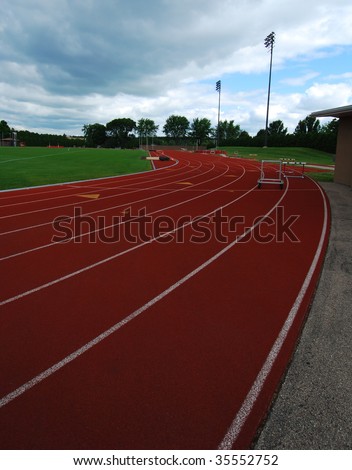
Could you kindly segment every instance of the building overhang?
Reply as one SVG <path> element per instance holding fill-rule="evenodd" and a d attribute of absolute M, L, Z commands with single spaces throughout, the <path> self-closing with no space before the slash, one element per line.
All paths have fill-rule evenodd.
<path fill-rule="evenodd" d="M 349 106 L 346 106 L 335 108 L 328 109 L 315 112 L 311 113 L 312 118 L 313 117 L 332 117 L 339 118 L 348 117 L 352 117 L 352 105 L 347 105 Z"/>

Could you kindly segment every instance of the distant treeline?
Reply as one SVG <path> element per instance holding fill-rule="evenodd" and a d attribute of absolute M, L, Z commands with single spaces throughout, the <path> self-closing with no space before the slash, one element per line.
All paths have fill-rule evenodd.
<path fill-rule="evenodd" d="M 205 146 L 209 148 L 216 146 L 248 146 L 259 147 L 264 145 L 266 129 L 261 129 L 255 136 L 251 136 L 237 124 L 232 121 L 220 121 L 219 126 L 212 127 L 209 118 L 196 118 L 191 122 L 184 116 L 171 115 L 167 120 L 162 130 L 165 136 L 158 136 L 158 127 L 152 119 L 141 119 L 137 123 L 129 118 L 120 118 L 112 120 L 105 125 L 98 123 L 84 125 L 83 130 L 86 145 L 92 147 L 136 147 L 140 146 L 163 145 Z M 269 124 L 267 131 L 268 146 L 306 147 L 313 148 L 335 154 L 338 128 L 338 120 L 334 119 L 327 124 L 321 125 L 319 120 L 314 117 L 308 116 L 303 120 L 299 121 L 295 129 L 294 133 L 290 134 L 281 120 L 274 121 Z"/>
<path fill-rule="evenodd" d="M 64 135 L 46 134 L 42 134 L 24 130 L 17 131 L 9 126 L 5 120 L 0 120 L 0 145 L 5 146 L 11 146 L 15 144 L 18 146 L 22 145 L 43 147 L 48 146 L 62 146 L 66 147 L 79 146 L 85 146 L 85 141 L 84 137 L 73 137 Z"/>
<path fill-rule="evenodd" d="M 17 145 L 36 146 L 92 147 L 119 148 L 138 148 L 139 146 L 166 145 L 205 146 L 209 148 L 217 146 L 247 146 L 260 147 L 264 145 L 266 131 L 262 128 L 254 137 L 232 121 L 220 121 L 219 126 L 212 127 L 209 118 L 196 118 L 191 122 L 184 116 L 171 115 L 167 120 L 162 130 L 165 136 L 158 135 L 159 126 L 151 119 L 144 118 L 136 122 L 129 118 L 116 118 L 105 125 L 98 123 L 83 125 L 83 137 L 74 137 L 63 135 L 40 134 L 28 131 L 17 131 Z M 267 136 L 268 146 L 289 147 L 306 147 L 324 151 L 335 154 L 338 128 L 338 120 L 334 119 L 325 125 L 321 125 L 319 120 L 314 117 L 308 116 L 303 120 L 299 121 L 293 133 L 289 133 L 283 122 L 279 119 L 270 123 L 267 130 Z M 0 121 L 0 132 L 2 145 L 11 145 L 15 130 L 10 128 L 6 121 Z"/>
<path fill-rule="evenodd" d="M 84 138 L 80 137 L 69 137 L 64 134 L 63 135 L 41 134 L 28 131 L 18 131 L 17 136 L 17 141 L 19 146 L 21 142 L 27 146 L 50 146 L 77 147 L 81 147 L 85 145 Z"/>

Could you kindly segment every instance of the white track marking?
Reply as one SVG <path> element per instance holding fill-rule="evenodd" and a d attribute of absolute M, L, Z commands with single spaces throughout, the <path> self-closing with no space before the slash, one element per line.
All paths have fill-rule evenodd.
<path fill-rule="evenodd" d="M 6 189 L 0 190 L 0 201 L 11 198 L 27 197 L 27 195 L 25 194 L 14 195 L 2 197 L 2 193 L 15 193 L 18 191 L 31 191 L 34 189 L 41 189 L 45 190 L 50 187 L 50 191 L 46 191 L 44 193 L 50 193 L 66 191 L 68 186 L 75 184 L 85 183 L 99 181 L 103 182 L 105 180 L 109 180 L 118 178 L 129 177 L 136 179 L 140 175 L 152 174 L 157 171 L 163 171 L 178 165 L 179 161 L 174 158 L 174 163 L 164 168 L 160 168 L 153 170 L 147 170 L 139 172 L 119 175 L 115 175 L 89 179 L 83 180 L 72 181 L 42 185 L 26 187 L 18 188 Z M 44 191 L 43 191 L 39 191 L 31 194 L 37 195 L 38 194 L 42 194 Z M 59 188 L 63 186 L 66 188 L 59 189 L 53 189 L 57 187 Z M 111 184 L 111 182 L 107 182 L 106 184 Z M 177 167 L 173 172 L 178 170 Z"/>
<path fill-rule="evenodd" d="M 167 192 L 134 201 L 132 201 L 114 206 L 109 207 L 95 211 L 84 213 L 85 216 L 104 212 L 108 211 L 129 205 L 151 200 L 168 195 L 173 193 L 185 191 L 188 188 L 181 188 L 173 190 L 167 190 Z M 162 183 L 161 185 L 157 185 L 149 188 L 143 189 L 139 189 L 135 191 L 128 192 L 116 195 L 104 197 L 99 199 L 100 201 L 112 198 L 116 198 L 124 195 L 128 195 L 133 194 L 137 192 L 142 192 L 152 190 L 157 190 L 158 187 L 162 186 L 166 183 Z M 40 224 L 29 226 L 24 227 L 0 233 L 0 236 L 27 230 L 52 224 L 53 220 L 49 220 L 51 221 Z M 62 206 L 51 207 L 50 210 L 61 208 L 75 206 L 80 206 L 83 204 L 93 202 L 89 200 Z M 220 177 L 228 171 L 228 166 L 226 170 L 223 174 L 221 174 L 207 180 L 194 184 L 193 187 L 212 181 L 217 178 Z M 10 216 L 0 217 L 0 218 L 15 217 L 19 215 L 26 215 L 33 212 L 27 212 L 22 214 L 15 214 Z M 202 175 L 209 173 L 213 168 L 206 171 Z M 43 209 L 38 211 L 32 211 L 35 212 L 39 212 L 43 210 L 49 210 L 49 209 Z M 49 244 L 42 247 L 50 246 L 52 244 Z M 109 228 L 108 226 L 103 228 Z M 82 235 L 88 235 L 88 233 Z M 0 262 L 3 258 L 0 258 Z M 168 207 L 163 208 L 167 209 Z M 36 248 L 40 249 L 41 247 Z"/>
<path fill-rule="evenodd" d="M 0 209 L 10 207 L 44 202 L 58 199 L 62 199 L 66 198 L 73 197 L 78 193 L 73 192 L 72 193 L 59 196 L 50 197 L 48 198 L 31 200 L 8 204 L 0 205 Z M 128 183 L 129 187 L 156 181 L 161 180 L 165 180 L 173 177 L 176 175 L 171 175 L 168 173 L 163 176 L 159 178 L 152 178 L 146 181 L 139 178 L 133 178 L 141 180 L 133 183 Z M 34 211 L 29 211 L 22 213 L 14 214 L 19 215 L 38 212 L 43 211 L 39 209 L 40 210 Z M 150 170 L 149 172 L 141 172 L 136 175 L 144 174 L 143 176 L 153 175 Z M 91 192 L 95 188 L 93 186 L 87 191 L 82 191 L 81 194 L 86 194 Z M 190 163 L 191 162 L 187 161 L 188 165 L 184 167 L 178 168 L 179 172 L 185 168 L 190 167 Z M 119 185 L 114 189 L 126 188 L 126 186 Z M 184 174 L 193 173 L 195 169 L 182 173 Z M 127 178 L 135 175 L 120 175 L 120 177 L 125 176 L 127 180 Z M 105 189 L 101 189 L 101 191 L 107 191 L 112 189 L 110 187 Z M 44 193 L 47 194 L 51 192 L 58 192 L 56 191 L 48 191 Z M 52 206 L 54 207 L 44 209 L 45 211 L 58 206 Z M 136 190 L 143 190 L 146 188 L 139 188 Z M 63 184 L 72 185 L 69 183 L 61 183 Z M 27 190 L 31 190 L 30 186 Z M 110 182 L 105 184 L 112 184 Z M 5 218 L 9 216 L 7 216 L 0 218 Z M 117 176 L 113 178 L 119 178 Z M 93 181 L 98 181 L 96 180 L 90 180 Z"/>
<path fill-rule="evenodd" d="M 151 162 L 151 163 L 153 170 L 156 170 L 155 163 L 154 165 L 154 160 L 150 160 Z"/>
<path fill-rule="evenodd" d="M 322 195 L 324 204 L 324 220 L 320 240 L 314 258 L 295 301 L 279 334 L 276 339 L 263 365 L 254 382 L 221 443 L 219 444 L 218 449 L 232 449 L 233 446 L 246 421 L 249 416 L 266 380 L 270 373 L 288 334 L 307 291 L 320 258 L 325 240 L 327 229 L 328 212 L 327 207 L 326 198 L 321 188 L 317 185 Z"/>
<path fill-rule="evenodd" d="M 4 216 L 0 216 L 0 220 L 3 219 L 12 218 L 42 212 L 50 211 L 78 205 L 78 202 L 68 204 L 52 206 L 51 207 L 22 212 L 20 213 L 15 213 Z M 165 185 L 167 183 L 163 182 L 163 183 L 149 187 L 136 189 L 122 193 L 114 194 L 110 196 L 102 197 L 98 201 L 114 198 L 117 198 L 126 195 L 135 194 L 133 193 L 143 192 L 147 190 L 158 188 Z M 80 195 L 90 194 L 92 190 L 87 192 L 73 193 L 69 195 L 61 196 L 57 198 L 49 198 L 49 200 L 63 198 L 74 197 Z M 95 201 L 87 200 L 79 203 L 79 205 L 91 203 Z M 125 188 L 127 187 L 120 187 L 122 186 L 114 188 L 107 188 L 106 190 L 117 189 Z M 43 200 L 31 201 L 32 202 L 41 202 L 46 200 L 42 199 Z M 188 179 L 192 179 L 200 175 L 193 176 Z M 202 173 L 205 174 L 212 170 L 207 170 L 209 171 Z M 162 178 L 158 178 L 159 181 Z M 164 178 L 163 181 L 166 179 L 168 178 Z M 104 188 L 101 192 L 105 190 Z M 6 207 L 5 205 L 1 207 Z"/>
<path fill-rule="evenodd" d="M 62 157 L 62 156 L 64 152 L 59 152 L 61 153 L 54 153 L 42 155 L 39 155 L 30 157 L 16 158 L 12 158 L 11 160 L 7 160 L 3 161 L 0 160 L 0 164 L 11 162 L 20 162 L 24 160 L 34 159 L 41 158 L 51 157 L 53 156 L 58 157 Z M 72 151 L 71 154 L 74 153 L 82 152 L 82 150 L 74 150 L 76 151 Z"/>
<path fill-rule="evenodd" d="M 192 224 L 195 221 L 191 221 L 169 232 L 163 234 L 150 240 L 118 253 L 80 269 L 74 272 L 26 292 L 0 302 L 0 306 L 4 305 L 11 302 L 33 293 L 56 284 L 93 268 L 117 258 L 164 237 L 164 236 L 172 234 Z M 258 187 L 256 185 L 245 193 L 225 205 L 219 207 L 202 216 L 203 217 L 209 216 L 217 211 L 217 210 L 225 208 L 233 204 L 244 197 Z M 28 250 L 25 252 L 5 257 L 0 260 L 4 260 L 41 249 L 42 247 L 38 247 L 40 248 Z M 191 201 L 187 200 L 174 205 L 175 206 L 181 205 L 185 202 Z M 193 200 L 202 196 L 200 196 L 191 199 Z M 154 212 L 155 213 L 160 212 L 160 210 Z M 52 247 L 53 244 L 47 245 Z M 110 227 L 105 227 L 105 229 L 110 228 Z M 161 209 L 161 210 L 165 210 L 165 208 Z"/>
<path fill-rule="evenodd" d="M 161 178 L 146 181 L 147 183 L 162 180 L 163 182 L 158 185 L 154 185 L 150 187 L 144 187 L 135 189 L 122 193 L 114 194 L 110 196 L 103 197 L 99 199 L 99 201 L 113 198 L 117 198 L 123 196 L 145 191 L 150 189 L 154 189 L 166 185 L 165 180 L 173 177 L 176 175 L 172 175 Z M 20 213 L 15 213 L 3 216 L 0 216 L 0 220 L 3 219 L 18 217 L 36 213 L 43 212 L 60 209 L 68 207 L 76 206 L 78 202 L 71 203 L 62 205 L 58 205 L 45 208 L 22 212 Z M 77 192 L 68 195 L 45 199 L 42 199 L 34 201 L 29 201 L 28 203 L 42 202 L 48 200 L 66 198 L 78 196 Z M 126 189 L 126 186 L 119 186 L 115 188 L 110 188 L 104 189 L 103 188 L 101 192 L 113 189 Z M 80 205 L 85 204 L 89 204 L 95 201 L 90 200 L 79 202 Z M 91 193 L 93 188 L 90 191 L 84 192 L 81 191 L 79 195 L 82 195 Z M 200 175 L 196 175 L 188 178 L 191 179 L 198 177 Z M 212 170 L 209 170 L 203 173 L 204 175 Z M 20 204 L 27 204 L 27 202 L 19 203 Z M 6 206 L 0 206 L 3 207 L 8 207 L 12 205 L 8 205 Z M 194 171 L 186 172 L 187 173 L 191 173 Z M 139 184 L 143 182 L 139 182 L 135 184 Z M 213 164 L 213 168 L 215 167 Z"/>
<path fill-rule="evenodd" d="M 176 207 L 190 202 L 197 199 L 208 196 L 208 195 L 232 184 L 242 178 L 245 173 L 245 169 L 242 174 L 237 179 L 230 182 L 218 188 L 212 190 L 204 194 L 199 195 L 169 206 L 164 207 L 156 211 L 150 213 L 147 215 L 153 215 L 162 211 Z M 36 251 L 43 249 L 52 247 L 63 243 L 59 242 L 51 242 L 51 243 L 26 250 L 8 255 L 0 258 L 0 262 L 9 259 L 27 254 Z M 126 222 L 120 222 L 120 223 L 102 227 L 92 231 L 83 233 L 78 236 L 80 237 L 87 236 L 91 234 L 117 226 L 123 225 Z M 127 205 L 125 204 L 114 207 L 109 207 L 111 208 L 96 211 L 100 213 L 107 210 L 111 210 L 117 207 L 124 207 Z M 159 195 L 144 199 L 146 200 L 150 200 L 161 196 Z M 206 181 L 207 182 L 211 181 L 218 178 L 218 174 L 217 176 L 211 179 Z M 225 174 L 229 170 L 229 166 L 226 171 L 222 174 Z M 197 184 L 197 185 L 204 184 L 204 181 Z M 71 237 L 70 241 L 74 239 L 78 237 Z M 143 201 L 145 200 L 135 201 L 134 203 Z M 141 217 L 136 217 L 135 220 L 137 220 Z M 182 191 L 180 190 L 175 190 L 175 192 Z M 171 194 L 169 191 L 167 194 Z"/>
<path fill-rule="evenodd" d="M 0 408 L 6 405 L 56 372 L 66 365 L 73 361 L 108 337 L 112 334 L 131 321 L 156 304 L 161 300 L 192 278 L 227 252 L 237 244 L 250 233 L 267 217 L 271 214 L 284 198 L 288 189 L 288 184 L 284 193 L 274 206 L 260 219 L 243 233 L 243 235 L 239 237 L 195 269 L 190 272 L 185 276 L 145 304 L 141 307 L 130 314 L 122 320 L 80 348 L 27 382 L 12 392 L 0 399 Z"/>
<path fill-rule="evenodd" d="M 64 205 L 60 206 L 55 206 L 48 208 L 41 209 L 33 211 L 29 211 L 22 213 L 18 213 L 0 217 L 0 221 L 2 219 L 16 217 L 29 214 L 53 210 L 61 209 L 74 206 L 81 206 L 88 203 L 94 202 L 96 201 L 88 200 L 77 203 L 77 202 Z M 125 195 L 129 195 L 137 193 L 151 190 L 155 190 L 161 186 L 166 185 L 164 183 L 150 187 L 126 192 L 100 198 L 99 197 L 99 201 L 115 198 L 118 198 Z M 32 229 L 34 228 L 52 224 L 52 219 L 51 221 L 40 224 L 30 226 L 26 226 L 21 228 L 6 232 L 0 233 L 0 236 L 21 231 Z M 175 190 L 167 190 L 167 192 L 154 196 L 147 198 L 142 199 L 132 202 L 137 203 L 160 197 L 171 194 L 173 192 L 178 192 L 182 191 L 187 188 L 182 188 Z M 99 209 L 99 210 L 86 213 L 83 215 L 90 215 L 103 212 L 127 205 L 132 203 L 130 202 L 127 203 L 122 204 L 115 206 L 111 206 L 105 209 Z M 205 181 L 206 182 L 212 181 L 214 179 L 219 176 L 215 177 Z M 195 184 L 194 187 L 205 183 L 203 182 Z M 203 173 L 202 175 L 209 173 L 211 169 Z M 193 179 L 193 177 L 188 179 Z M 194 176 L 196 177 L 200 175 Z"/>

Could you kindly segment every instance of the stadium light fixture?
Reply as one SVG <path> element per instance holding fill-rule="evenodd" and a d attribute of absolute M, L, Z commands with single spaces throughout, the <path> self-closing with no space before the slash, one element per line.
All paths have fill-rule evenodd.
<path fill-rule="evenodd" d="M 264 43 L 265 47 L 270 51 L 270 61 L 269 78 L 268 91 L 267 106 L 266 121 L 265 134 L 264 147 L 267 147 L 268 139 L 268 129 L 269 109 L 270 97 L 271 85 L 272 65 L 273 51 L 275 40 L 275 34 L 276 33 L 272 32 L 265 38 Z"/>
<path fill-rule="evenodd" d="M 218 111 L 218 121 L 217 128 L 216 145 L 216 149 L 218 148 L 219 142 L 219 131 L 220 113 L 220 105 L 221 87 L 221 80 L 218 80 L 216 83 L 216 90 L 219 94 Z"/>

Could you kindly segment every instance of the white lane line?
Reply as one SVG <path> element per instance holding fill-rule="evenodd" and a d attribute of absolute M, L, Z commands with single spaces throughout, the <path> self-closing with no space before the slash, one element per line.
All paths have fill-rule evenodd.
<path fill-rule="evenodd" d="M 148 214 L 149 216 L 163 211 L 169 209 L 185 204 L 189 202 L 206 196 L 223 188 L 232 184 L 243 177 L 245 171 L 244 169 L 241 176 L 227 184 L 218 188 L 212 190 L 207 193 L 202 194 L 182 201 L 173 205 L 164 207 L 156 211 L 152 212 Z M 59 242 L 52 242 L 45 245 L 38 246 L 21 252 L 17 252 L 10 255 L 4 256 L 0 258 L 0 262 L 36 251 L 43 249 L 52 247 L 63 243 Z M 117 224 L 113 224 L 108 226 L 100 227 L 98 229 L 88 232 L 83 233 L 79 235 L 71 237 L 70 239 L 64 242 L 72 241 L 78 237 L 82 237 L 105 230 L 125 224 L 127 222 L 123 221 Z M 100 213 L 120 207 L 125 207 L 126 204 L 116 206 L 83 215 L 90 215 L 97 212 Z M 154 196 L 142 200 L 131 203 L 142 202 L 146 200 L 150 200 L 162 196 L 161 194 Z M 223 175 L 217 175 L 206 182 L 216 179 Z M 196 186 L 205 183 L 203 182 L 193 185 Z M 145 215 L 135 218 L 136 221 Z M 181 191 L 186 188 L 173 191 L 176 192 Z M 224 174 L 229 170 L 228 166 L 226 170 L 223 174 Z M 0 234 L 0 235 L 4 235 L 6 233 Z M 169 191 L 167 194 L 171 194 Z"/>
<path fill-rule="evenodd" d="M 129 190 L 129 188 L 125 186 L 117 186 L 116 188 L 112 188 L 102 189 L 101 192 L 113 189 L 119 190 L 120 189 L 127 189 L 127 191 L 122 193 L 114 194 L 110 196 L 101 197 L 99 201 L 103 200 L 110 199 L 145 191 L 150 189 L 154 189 L 166 185 L 165 180 L 176 176 L 172 175 L 161 178 L 146 181 L 146 183 L 149 183 L 162 180 L 163 182 L 158 185 L 154 185 L 150 187 L 145 187 L 134 189 Z M 52 206 L 45 208 L 22 212 L 20 213 L 15 213 L 3 216 L 0 216 L 0 220 L 3 219 L 13 218 L 21 216 L 25 216 L 36 213 L 43 212 L 60 209 L 67 207 L 71 207 L 77 205 L 77 202 L 67 204 Z M 48 200 L 66 198 L 70 197 L 71 198 L 77 196 L 77 193 L 73 193 L 68 195 L 52 198 L 39 200 L 30 202 L 42 202 Z M 85 204 L 89 204 L 95 201 L 88 200 L 86 201 L 80 202 L 80 205 Z M 80 195 L 89 194 L 92 190 L 84 192 L 80 192 Z M 187 178 L 192 179 L 197 177 L 200 175 L 195 175 L 195 176 Z M 205 174 L 212 170 L 209 170 L 201 174 Z M 193 172 L 191 170 L 190 172 L 186 172 L 186 174 Z M 139 185 L 142 182 L 138 182 Z"/>
<path fill-rule="evenodd" d="M 174 192 L 179 192 L 184 190 L 184 188 L 174 190 L 166 190 L 166 192 L 151 197 L 138 200 L 126 203 L 120 204 L 116 206 L 110 206 L 104 209 L 100 209 L 95 211 L 84 213 L 85 216 L 104 212 L 124 206 L 141 202 L 171 194 Z M 51 210 L 55 210 L 75 206 L 81 206 L 84 204 L 91 203 L 91 200 L 88 200 L 77 203 L 77 202 L 60 206 L 56 206 L 33 211 L 29 211 L 24 213 L 16 214 L 0 217 L 0 219 L 13 217 L 17 217 L 23 215 Z M 99 201 L 104 201 L 110 199 L 118 198 L 125 195 L 129 195 L 150 190 L 154 190 L 165 185 L 164 183 L 150 187 L 126 192 L 100 198 L 99 197 Z M 51 219 L 49 222 L 28 226 L 23 227 L 5 232 L 0 233 L 0 236 L 27 230 L 48 225 L 52 225 L 53 221 Z M 211 169 L 202 173 L 203 176 L 211 171 Z M 215 177 L 205 181 L 206 182 L 211 181 L 217 177 Z M 204 183 L 204 182 L 193 185 L 197 186 Z M 200 175 L 196 176 L 188 179 L 192 179 Z"/>
<path fill-rule="evenodd" d="M 249 416 L 266 380 L 270 373 L 283 345 L 298 312 L 310 284 L 320 258 L 325 240 L 327 229 L 328 212 L 327 207 L 326 198 L 321 188 L 317 185 L 322 195 L 324 204 L 324 220 L 320 240 L 314 258 L 305 278 L 301 288 L 284 324 L 271 349 L 263 365 L 247 395 L 218 448 L 223 450 L 228 449 L 232 449 L 234 444 L 246 421 Z"/>
<path fill-rule="evenodd" d="M 145 242 L 101 260 L 55 280 L 54 280 L 18 295 L 0 302 L 0 306 L 4 305 L 11 302 L 56 284 L 67 279 L 103 264 L 144 246 L 157 240 L 162 238 L 167 235 L 171 235 L 179 230 L 181 230 L 194 223 L 194 221 L 190 221 L 175 229 Z M 203 217 L 209 216 L 221 208 L 225 208 L 235 203 L 257 188 L 257 184 L 245 193 L 225 205 L 221 206 L 202 216 Z M 10 255 L 5 258 L 1 258 L 1 260 L 12 258 L 21 254 L 24 254 L 35 251 L 42 248 L 41 246 L 37 249 L 28 250 L 20 254 Z M 174 205 L 174 207 L 179 206 L 191 200 L 183 201 Z M 151 214 L 154 214 L 166 209 L 164 208 Z M 193 200 L 203 196 L 201 195 L 191 199 Z M 110 228 L 111 226 L 105 228 Z M 52 246 L 52 244 L 47 246 Z M 215 192 L 216 190 L 211 191 Z M 99 229 L 95 231 L 101 230 Z"/>
<path fill-rule="evenodd" d="M 56 157 L 62 157 L 64 152 L 56 153 L 57 152 L 43 155 L 32 156 L 32 157 L 15 158 L 9 159 L 11 160 L 0 161 L 0 164 L 11 162 L 21 162 L 24 160 L 28 160 L 42 158 L 51 157 L 55 156 Z M 70 154 L 75 153 L 82 152 L 82 150 L 73 150 Z"/>
<path fill-rule="evenodd" d="M 256 228 L 264 219 L 270 215 L 281 202 L 287 193 L 288 184 L 284 193 L 275 205 L 262 217 L 253 225 L 249 228 L 239 237 L 206 261 L 190 272 L 185 276 L 155 297 L 141 307 L 130 314 L 122 320 L 74 352 L 41 373 L 5 396 L 0 399 L 0 408 L 6 405 L 56 372 L 66 365 L 73 361 L 134 319 L 188 281 L 231 249 Z M 258 186 L 256 185 L 252 190 Z"/>
<path fill-rule="evenodd" d="M 58 192 L 65 191 L 67 188 L 59 189 L 53 189 L 56 187 L 64 186 L 68 186 L 72 184 L 76 184 L 90 182 L 101 181 L 101 184 L 111 184 L 111 182 L 103 183 L 102 181 L 104 180 L 128 177 L 137 179 L 139 175 L 144 175 L 149 173 L 151 175 L 156 171 L 161 171 L 178 165 L 179 161 L 175 159 L 175 163 L 166 168 L 159 168 L 155 170 L 147 170 L 135 173 L 129 173 L 121 175 L 115 175 L 89 179 L 55 183 L 49 184 L 18 188 L 6 189 L 0 190 L 0 201 L 11 198 L 27 197 L 27 194 L 23 194 L 12 196 L 8 196 L 2 197 L 3 193 L 14 193 L 18 191 L 30 191 L 34 189 L 44 189 L 50 188 L 50 191 L 45 191 L 45 193 L 52 192 Z M 42 191 L 32 193 L 35 195 L 44 193 Z M 178 170 L 176 167 L 176 171 Z"/>
<path fill-rule="evenodd" d="M 41 199 L 37 199 L 8 204 L 0 205 L 0 209 L 10 207 L 31 204 L 39 203 L 43 202 L 72 197 L 76 196 L 76 192 L 71 192 L 73 193 Z M 134 186 L 160 180 L 165 180 L 173 177 L 176 175 L 171 175 L 168 173 L 158 178 L 151 178 L 147 180 L 141 178 L 137 178 L 140 180 L 133 183 L 128 182 L 128 186 Z M 0 218 L 12 217 L 20 215 L 38 212 L 45 210 L 49 210 L 58 206 L 53 206 L 48 208 L 35 210 L 33 211 L 28 211 L 7 216 L 3 216 Z M 141 172 L 137 174 L 143 174 L 143 176 L 152 176 L 151 170 L 148 172 Z M 188 166 L 178 168 L 179 172 L 185 168 L 190 167 L 190 162 L 187 160 Z M 90 190 L 82 192 L 80 193 L 85 194 L 91 192 L 94 187 L 92 186 Z M 194 169 L 183 173 L 184 174 L 193 173 Z M 120 185 L 115 188 L 118 189 L 125 188 L 125 186 Z M 107 191 L 112 188 L 105 188 L 100 191 Z M 120 175 L 120 177 L 126 176 L 126 180 L 130 175 Z M 58 192 L 56 191 L 49 191 L 44 194 L 52 192 Z M 64 184 L 71 185 L 71 183 L 61 183 Z M 136 190 L 142 190 L 145 188 L 139 188 Z M 98 181 L 99 179 L 95 180 L 90 181 Z M 110 182 L 105 184 L 112 184 Z M 114 177 L 118 179 L 118 176 Z M 32 188 L 26 188 L 29 190 Z"/>
<path fill-rule="evenodd" d="M 79 205 L 94 203 L 95 200 L 90 199 L 85 201 L 76 202 L 68 204 L 39 209 L 36 210 L 19 213 L 10 214 L 5 216 L 0 216 L 0 220 L 3 219 L 15 218 L 21 216 L 26 216 L 30 214 L 55 210 L 71 207 Z M 155 190 L 160 187 L 165 186 L 165 182 L 161 183 L 161 184 L 150 187 L 137 189 L 99 198 L 99 202 L 103 200 L 112 199 L 118 198 L 122 196 L 134 194 L 140 192 L 144 192 L 148 190 Z M 23 230 L 26 230 L 45 225 L 49 225 L 53 222 L 51 221 L 48 222 L 31 226 L 27 226 L 11 231 L 0 233 L 0 235 L 3 235 L 16 232 Z M 79 196 L 77 194 L 78 193 L 63 197 L 70 197 Z M 86 213 L 85 215 L 96 213 L 103 210 L 99 210 L 91 213 Z M 79 195 L 80 196 L 87 194 L 86 192 L 81 192 Z M 158 198 L 168 193 L 167 192 L 163 194 L 159 194 Z M 205 172 L 202 174 L 205 175 L 212 170 L 209 170 Z M 120 187 L 116 188 L 108 188 L 111 189 L 120 189 L 124 187 Z M 188 179 L 192 179 L 200 175 L 193 176 Z M 109 207 L 104 210 L 108 210 L 115 207 Z M 147 200 L 143 199 L 139 201 Z M 157 179 L 160 180 L 161 178 Z"/>

